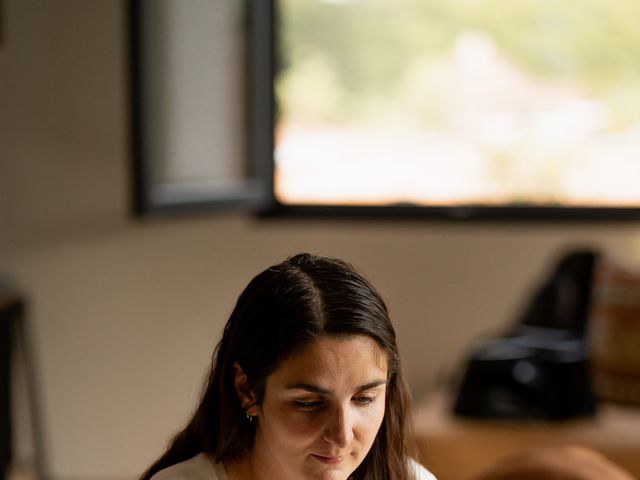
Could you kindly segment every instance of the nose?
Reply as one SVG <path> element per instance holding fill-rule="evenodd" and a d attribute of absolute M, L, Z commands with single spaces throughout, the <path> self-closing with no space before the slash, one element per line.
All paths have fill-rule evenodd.
<path fill-rule="evenodd" d="M 354 438 L 354 434 L 353 430 L 354 426 L 350 413 L 345 407 L 339 407 L 332 412 L 328 419 L 323 438 L 327 442 L 339 448 L 344 448 L 348 446 Z"/>

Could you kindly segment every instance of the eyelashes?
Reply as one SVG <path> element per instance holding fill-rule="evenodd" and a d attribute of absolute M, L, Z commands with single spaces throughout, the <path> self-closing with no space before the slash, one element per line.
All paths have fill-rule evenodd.
<path fill-rule="evenodd" d="M 320 409 L 326 404 L 322 401 L 301 401 L 297 400 L 293 402 L 293 403 L 296 410 L 305 411 L 310 411 Z"/>
<path fill-rule="evenodd" d="M 327 402 L 323 400 L 294 400 L 293 403 L 294 408 L 299 411 L 310 411 L 308 412 L 317 411 L 322 409 L 327 406 Z M 358 406 L 363 407 L 372 404 L 376 401 L 376 396 L 370 395 L 360 395 L 352 398 L 352 402 Z"/>
<path fill-rule="evenodd" d="M 361 405 L 366 405 L 375 402 L 376 398 L 375 396 L 358 396 L 353 399 L 355 402 Z"/>

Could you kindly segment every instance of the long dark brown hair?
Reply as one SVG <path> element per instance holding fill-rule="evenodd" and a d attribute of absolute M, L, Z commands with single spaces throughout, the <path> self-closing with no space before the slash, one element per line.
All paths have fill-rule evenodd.
<path fill-rule="evenodd" d="M 340 260 L 307 254 L 298 254 L 258 274 L 242 292 L 214 352 L 210 373 L 200 402 L 189 424 L 174 437 L 165 453 L 141 476 L 139 480 L 148 480 L 158 471 L 206 451 L 218 462 L 238 459 L 252 449 L 257 422 L 248 422 L 238 399 L 234 384 L 234 363 L 239 362 L 260 404 L 264 395 L 266 381 L 284 359 L 322 337 L 331 336 L 366 335 L 377 342 L 389 358 L 385 415 L 372 447 L 361 464 L 351 476 L 351 480 L 411 480 L 413 476 L 408 460 L 415 452 L 408 416 L 409 412 L 409 395 L 403 376 L 395 335 L 385 303 L 372 285 L 349 264 Z"/>

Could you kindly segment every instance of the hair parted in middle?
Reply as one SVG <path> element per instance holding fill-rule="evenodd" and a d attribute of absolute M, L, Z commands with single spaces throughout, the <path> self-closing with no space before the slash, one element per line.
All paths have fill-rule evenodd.
<path fill-rule="evenodd" d="M 408 421 L 409 395 L 404 379 L 395 334 L 385 303 L 374 287 L 348 263 L 337 259 L 304 253 L 293 256 L 265 270 L 252 279 L 239 297 L 215 350 L 209 375 L 201 400 L 188 425 L 174 437 L 167 451 L 142 475 L 141 480 L 148 480 L 157 471 L 190 458 L 201 452 L 209 452 L 217 462 L 236 459 L 251 451 L 258 422 L 247 422 L 245 410 L 239 401 L 234 383 L 234 364 L 240 364 L 258 403 L 262 401 L 268 376 L 277 370 L 282 361 L 321 338 L 364 335 L 374 340 L 387 356 L 388 371 L 385 412 L 382 424 L 368 454 L 350 478 L 356 480 L 409 480 L 413 478 L 407 459 L 415 454 L 412 432 Z"/>

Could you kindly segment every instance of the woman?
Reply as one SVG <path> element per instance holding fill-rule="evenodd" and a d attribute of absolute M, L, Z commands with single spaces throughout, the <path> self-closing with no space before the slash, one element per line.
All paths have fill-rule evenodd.
<path fill-rule="evenodd" d="M 188 425 L 176 435 L 166 452 L 142 476 L 140 480 L 298 480 L 304 479 L 359 480 L 433 480 L 434 476 L 410 458 L 414 452 L 409 424 L 409 395 L 404 381 L 394 332 L 384 302 L 374 287 L 348 264 L 336 259 L 300 254 L 262 272 L 253 279 L 239 297 L 214 354 L 212 368 L 201 401 Z"/>

